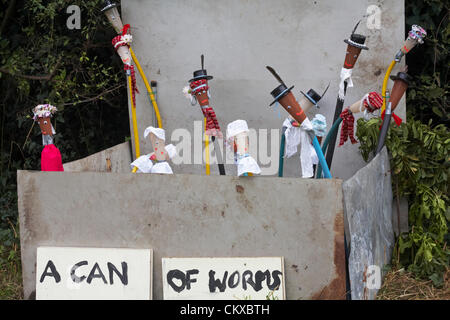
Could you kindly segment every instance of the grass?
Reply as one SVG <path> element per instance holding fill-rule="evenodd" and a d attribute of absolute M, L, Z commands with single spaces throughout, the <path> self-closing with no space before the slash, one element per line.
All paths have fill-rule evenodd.
<path fill-rule="evenodd" d="M 412 273 L 406 271 L 403 269 L 393 270 L 387 273 L 383 281 L 383 284 L 376 297 L 377 300 L 450 300 L 450 267 L 447 271 L 444 278 L 444 284 L 442 288 L 436 288 L 431 280 L 425 280 L 416 278 Z"/>
<path fill-rule="evenodd" d="M 23 299 L 22 276 L 20 253 L 18 246 L 14 244 L 12 247 L 7 247 L 0 245 L 0 300 L 16 300 Z"/>

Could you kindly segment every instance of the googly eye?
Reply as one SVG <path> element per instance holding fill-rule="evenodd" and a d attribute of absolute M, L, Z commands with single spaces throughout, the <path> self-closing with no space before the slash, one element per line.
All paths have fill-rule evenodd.
<path fill-rule="evenodd" d="M 48 122 L 46 120 L 42 123 L 47 124 Z"/>

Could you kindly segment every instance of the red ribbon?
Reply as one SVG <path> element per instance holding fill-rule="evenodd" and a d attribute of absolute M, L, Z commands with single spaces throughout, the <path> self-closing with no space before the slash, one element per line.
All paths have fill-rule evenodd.
<path fill-rule="evenodd" d="M 391 116 L 394 120 L 397 126 L 400 126 L 402 122 L 402 119 L 398 116 L 396 114 L 392 113 Z M 383 111 L 381 115 L 381 119 L 384 120 L 385 111 Z M 381 125 L 380 128 L 381 130 Z"/>
<path fill-rule="evenodd" d="M 130 27 L 130 24 L 126 24 L 126 26 L 125 24 L 122 30 L 122 36 L 125 35 Z"/>
<path fill-rule="evenodd" d="M 344 119 L 342 125 L 341 130 L 340 141 L 339 146 L 341 146 L 346 142 L 349 137 L 352 144 L 358 143 L 357 142 L 357 141 L 354 137 L 354 117 L 350 110 L 347 108 L 340 114 L 340 118 Z"/>
<path fill-rule="evenodd" d="M 376 110 L 381 108 L 382 107 L 383 99 L 381 95 L 377 92 L 370 92 L 368 95 L 368 99 L 364 99 L 364 102 L 363 102 L 366 109 L 371 113 L 372 113 Z M 368 102 L 366 101 L 369 100 Z"/>
<path fill-rule="evenodd" d="M 207 80 L 205 79 L 199 79 L 201 80 L 194 81 L 190 83 L 191 93 L 193 95 L 197 94 L 200 91 L 206 91 L 210 88 L 209 87 L 207 84 Z M 202 85 L 206 85 L 207 86 L 198 89 L 196 89 Z"/>
<path fill-rule="evenodd" d="M 206 108 L 202 108 L 203 113 L 206 118 L 206 123 L 207 121 L 206 128 L 209 129 L 216 129 L 220 131 L 220 127 L 217 120 L 216 115 L 212 107 L 208 107 Z"/>
<path fill-rule="evenodd" d="M 134 67 L 133 65 L 129 65 L 125 64 L 124 66 L 124 70 L 126 71 L 130 70 L 131 74 L 132 90 L 132 96 L 134 108 L 136 105 L 135 93 L 139 93 L 138 89 L 137 89 L 135 72 Z"/>

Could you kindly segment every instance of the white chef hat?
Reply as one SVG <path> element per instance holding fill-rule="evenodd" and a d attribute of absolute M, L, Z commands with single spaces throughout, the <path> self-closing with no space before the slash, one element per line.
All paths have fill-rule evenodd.
<path fill-rule="evenodd" d="M 244 120 L 236 120 L 228 124 L 226 133 L 227 139 L 228 140 L 240 133 L 247 132 L 249 132 L 248 126 L 246 121 Z"/>
<path fill-rule="evenodd" d="M 146 127 L 144 134 L 144 138 L 145 138 L 151 133 L 153 133 L 156 137 L 165 141 L 165 130 L 160 128 L 155 128 L 151 126 L 147 128 Z"/>

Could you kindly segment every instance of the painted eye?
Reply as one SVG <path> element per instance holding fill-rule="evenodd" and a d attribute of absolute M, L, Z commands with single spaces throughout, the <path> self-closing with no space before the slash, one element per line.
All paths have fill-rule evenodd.
<path fill-rule="evenodd" d="M 47 124 L 49 122 L 45 121 L 44 120 L 44 124 Z"/>

